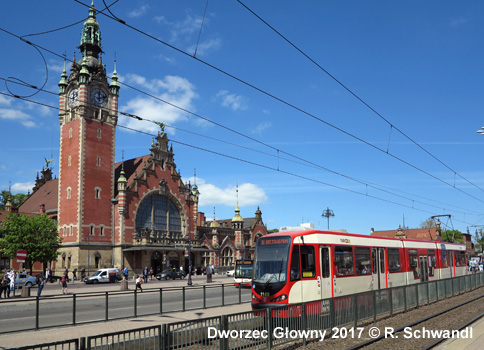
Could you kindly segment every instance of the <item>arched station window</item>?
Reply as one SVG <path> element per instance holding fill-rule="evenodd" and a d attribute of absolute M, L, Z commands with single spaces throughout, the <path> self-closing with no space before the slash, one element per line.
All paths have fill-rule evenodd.
<path fill-rule="evenodd" d="M 155 238 L 168 238 L 177 239 L 181 237 L 181 232 L 182 228 L 181 223 L 181 216 L 175 204 L 167 197 L 156 192 L 155 192 L 145 197 L 138 208 L 136 219 L 136 231 L 140 237 L 145 230 L 152 231 Z"/>

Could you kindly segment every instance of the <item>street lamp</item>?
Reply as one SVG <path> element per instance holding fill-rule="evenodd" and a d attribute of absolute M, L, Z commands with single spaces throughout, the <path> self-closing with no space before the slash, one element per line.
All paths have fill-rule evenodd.
<path fill-rule="evenodd" d="M 112 208 L 112 252 L 112 268 L 114 268 L 115 258 L 114 259 L 115 253 L 115 207 L 118 203 L 120 201 L 116 198 L 111 198 Z"/>
<path fill-rule="evenodd" d="M 335 216 L 333 210 L 329 209 L 329 206 L 327 209 L 323 211 L 322 216 L 323 217 L 327 218 L 328 222 L 328 232 L 329 230 L 329 221 L 330 217 L 334 217 Z"/>

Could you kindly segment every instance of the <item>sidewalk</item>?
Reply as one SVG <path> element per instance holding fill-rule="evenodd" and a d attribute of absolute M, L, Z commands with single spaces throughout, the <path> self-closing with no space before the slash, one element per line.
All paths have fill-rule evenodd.
<path fill-rule="evenodd" d="M 244 304 L 182 312 L 166 313 L 159 315 L 149 316 L 104 322 L 100 322 L 83 325 L 69 326 L 55 328 L 43 329 L 35 331 L 21 331 L 16 333 L 0 334 L 0 349 L 32 345 L 88 336 L 158 325 L 168 323 L 191 320 L 202 318 L 242 312 L 251 310 L 250 303 Z M 79 281 L 69 283 L 69 294 L 79 293 L 94 292 L 119 291 L 121 283 L 112 283 L 93 285 L 86 285 Z M 177 280 L 161 281 L 153 280 L 143 285 L 143 289 L 175 287 L 187 287 L 187 279 L 182 280 Z M 233 283 L 233 278 L 228 278 L 224 276 L 217 277 L 213 279 L 212 283 L 207 283 L 205 278 L 198 276 L 192 279 L 193 286 L 216 285 Z M 48 283 L 42 292 L 42 296 L 49 296 L 62 295 L 60 284 L 54 283 Z M 134 281 L 129 281 L 129 290 L 134 290 L 135 286 Z M 37 288 L 33 287 L 31 291 L 31 296 L 36 296 Z"/>
<path fill-rule="evenodd" d="M 93 323 L 86 325 L 70 326 L 32 331 L 27 331 L 0 335 L 0 349 L 32 345 L 88 336 L 121 331 L 170 323 L 197 319 L 241 312 L 250 311 L 251 309 L 250 303 L 245 304 L 214 308 L 197 310 L 152 316 L 147 316 L 129 319 L 114 321 Z"/>

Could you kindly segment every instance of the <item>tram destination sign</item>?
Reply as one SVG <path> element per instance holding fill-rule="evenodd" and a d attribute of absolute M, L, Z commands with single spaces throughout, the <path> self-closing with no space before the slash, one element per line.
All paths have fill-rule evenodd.
<path fill-rule="evenodd" d="M 261 239 L 261 245 L 272 245 L 285 244 L 289 244 L 289 239 L 287 238 L 275 238 L 271 239 Z"/>

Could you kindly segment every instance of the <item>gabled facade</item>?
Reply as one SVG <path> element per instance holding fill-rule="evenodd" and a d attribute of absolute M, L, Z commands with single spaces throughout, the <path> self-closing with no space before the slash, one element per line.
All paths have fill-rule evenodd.
<path fill-rule="evenodd" d="M 230 228 L 209 229 L 205 225 L 204 214 L 198 212 L 199 193 L 197 186 L 183 183 L 174 160 L 174 153 L 162 124 L 161 129 L 149 148 L 149 154 L 115 164 L 115 141 L 118 110 L 119 87 L 115 66 L 109 83 L 102 58 L 101 34 L 94 5 L 90 6 L 88 19 L 84 23 L 79 49 L 83 58 L 74 60 L 68 77 L 65 66 L 59 84 L 59 109 L 60 137 L 59 178 L 36 182 L 35 192 L 20 206 L 20 212 L 33 213 L 46 212 L 58 221 L 59 233 L 63 240 L 61 254 L 56 262 L 52 262 L 52 268 L 58 272 L 85 268 L 88 273 L 103 267 L 127 268 L 140 274 L 144 267 L 152 267 L 156 271 L 169 267 L 180 267 L 189 268 L 189 260 L 195 268 L 213 264 L 218 267 L 234 263 L 236 258 L 252 258 L 256 239 L 267 233 L 259 209 L 249 225 L 240 215 L 238 204 Z M 188 245 L 191 249 L 191 259 L 188 258 Z"/>

